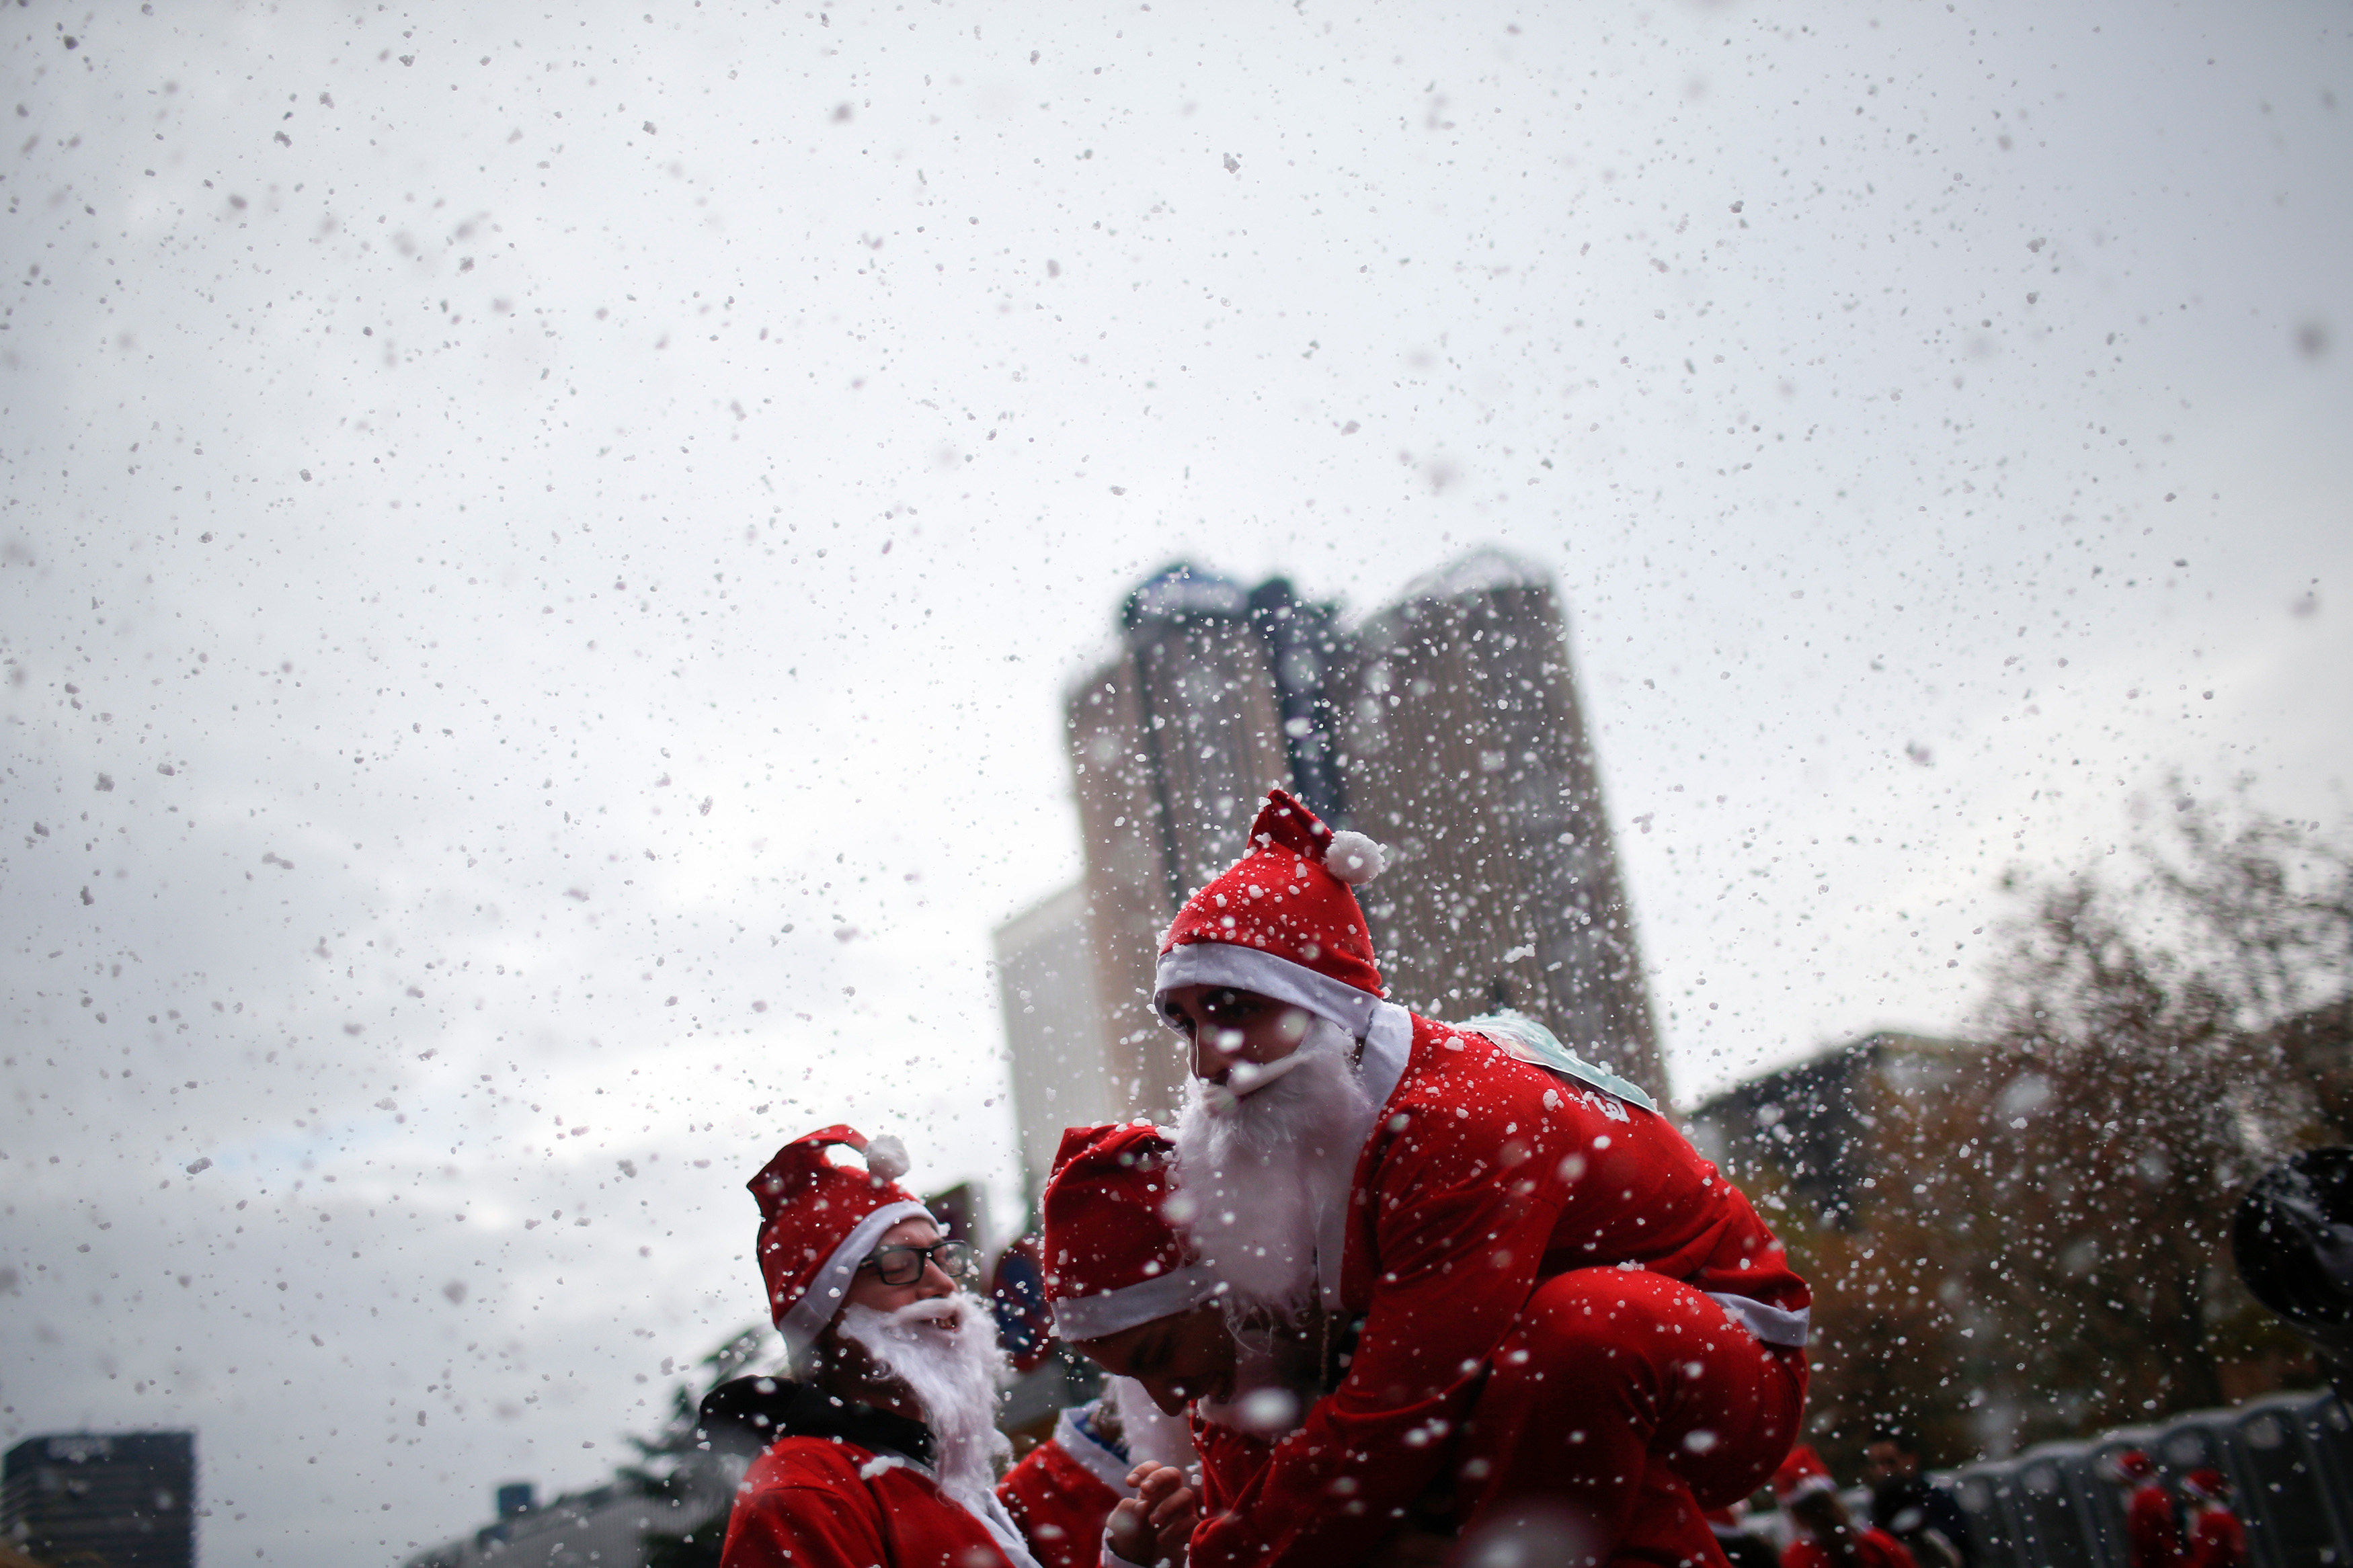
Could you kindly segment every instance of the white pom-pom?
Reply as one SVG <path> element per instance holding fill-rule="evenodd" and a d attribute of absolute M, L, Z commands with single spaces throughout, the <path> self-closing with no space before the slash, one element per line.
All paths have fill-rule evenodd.
<path fill-rule="evenodd" d="M 1386 868 L 1386 856 L 1383 847 L 1366 835 L 1352 830 L 1335 834 L 1324 853 L 1324 866 L 1335 879 L 1352 887 L 1361 886 L 1374 880 Z"/>
<path fill-rule="evenodd" d="M 870 1139 L 865 1151 L 865 1163 L 869 1173 L 879 1182 L 895 1182 L 909 1172 L 911 1162 L 904 1142 L 896 1135 L 884 1134 Z"/>

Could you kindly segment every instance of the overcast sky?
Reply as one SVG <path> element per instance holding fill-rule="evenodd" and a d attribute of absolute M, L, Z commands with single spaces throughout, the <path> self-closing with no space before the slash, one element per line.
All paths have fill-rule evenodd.
<path fill-rule="evenodd" d="M 2352 160 L 2344 5 L 748 5 L 55 6 L 7 9 L 0 316 L 0 1435 L 171 1425 L 200 1431 L 206 1561 L 378 1564 L 484 1521 L 493 1482 L 592 1483 L 663 1404 L 664 1373 L 760 1315 L 744 1181 L 782 1139 L 834 1119 L 907 1133 L 923 1185 L 974 1176 L 1014 1191 L 987 932 L 1079 870 L 1058 705 L 1136 577 L 1180 555 L 1368 610 L 1451 554 L 1495 542 L 1556 572 L 1679 1098 L 1880 1026 L 1964 1029 L 2011 866 L 2053 874 L 2103 857 L 2186 785 L 2337 824 L 2352 755 Z"/>

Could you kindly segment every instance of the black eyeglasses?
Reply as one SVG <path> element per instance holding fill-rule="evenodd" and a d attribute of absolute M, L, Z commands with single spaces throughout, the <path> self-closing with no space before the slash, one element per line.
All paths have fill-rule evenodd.
<path fill-rule="evenodd" d="M 861 1269 L 872 1269 L 884 1285 L 898 1287 L 913 1285 L 920 1281 L 927 1264 L 934 1265 L 952 1279 L 963 1279 L 971 1274 L 976 1258 L 971 1245 L 958 1240 L 942 1240 L 928 1247 L 893 1246 L 879 1248 L 860 1265 Z"/>

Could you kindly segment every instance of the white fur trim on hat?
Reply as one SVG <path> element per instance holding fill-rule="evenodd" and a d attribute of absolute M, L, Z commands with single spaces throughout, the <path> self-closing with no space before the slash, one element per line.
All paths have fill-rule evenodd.
<path fill-rule="evenodd" d="M 1382 998 L 1268 951 L 1223 942 L 1203 942 L 1179 945 L 1159 958 L 1155 978 L 1155 996 L 1182 984 L 1224 985 L 1292 1003 L 1347 1029 L 1354 1037 L 1362 1039 Z"/>
<path fill-rule="evenodd" d="M 1057 1300 L 1052 1307 L 1057 1336 L 1067 1342 L 1082 1342 L 1103 1337 L 1197 1307 L 1219 1291 L 1219 1281 L 1203 1264 L 1194 1264 L 1179 1270 L 1094 1295 Z"/>
<path fill-rule="evenodd" d="M 839 1312 L 855 1272 L 888 1230 L 905 1220 L 921 1218 L 938 1224 L 923 1205 L 909 1199 L 885 1205 L 863 1217 L 837 1247 L 802 1295 L 776 1323 L 790 1353 L 797 1354 L 813 1343 Z"/>

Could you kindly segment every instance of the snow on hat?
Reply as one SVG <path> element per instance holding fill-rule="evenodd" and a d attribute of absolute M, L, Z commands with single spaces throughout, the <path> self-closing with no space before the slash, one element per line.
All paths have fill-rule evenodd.
<path fill-rule="evenodd" d="M 1809 1446 L 1799 1445 L 1791 1449 L 1770 1479 L 1776 1500 L 1784 1506 L 1810 1495 L 1836 1491 L 1836 1485 L 1825 1464 L 1817 1452 Z"/>
<path fill-rule="evenodd" d="M 1165 935 L 1156 975 L 1155 993 L 1191 984 L 1229 986 L 1293 1003 L 1342 1025 L 1362 1038 L 1384 992 L 1366 923 L 1353 889 L 1377 876 L 1386 865 L 1383 848 L 1360 832 L 1334 832 L 1289 792 L 1271 789 L 1250 828 L 1247 851 L 1241 859 L 1187 900 Z"/>
<path fill-rule="evenodd" d="M 2116 1455 L 2114 1461 L 2117 1471 L 2123 1478 L 2131 1480 L 2147 1480 L 2156 1474 L 2156 1467 L 2146 1452 L 2137 1448 L 2124 1450 Z"/>
<path fill-rule="evenodd" d="M 889 1228 L 906 1219 L 932 1217 L 924 1205 L 895 1183 L 909 1169 L 906 1150 L 895 1136 L 868 1137 L 845 1125 L 832 1125 L 786 1143 L 748 1184 L 763 1214 L 755 1249 L 776 1325 L 794 1353 L 812 1343 L 838 1312 L 855 1272 Z M 865 1156 L 865 1171 L 834 1163 L 824 1152 L 833 1145 L 847 1146 Z"/>
<path fill-rule="evenodd" d="M 1144 1121 L 1066 1129 L 1041 1200 L 1045 1285 L 1060 1337 L 1071 1342 L 1097 1339 L 1196 1307 L 1218 1291 L 1216 1278 L 1197 1260 L 1166 1208 L 1174 1188 L 1174 1146 L 1168 1136 Z"/>

